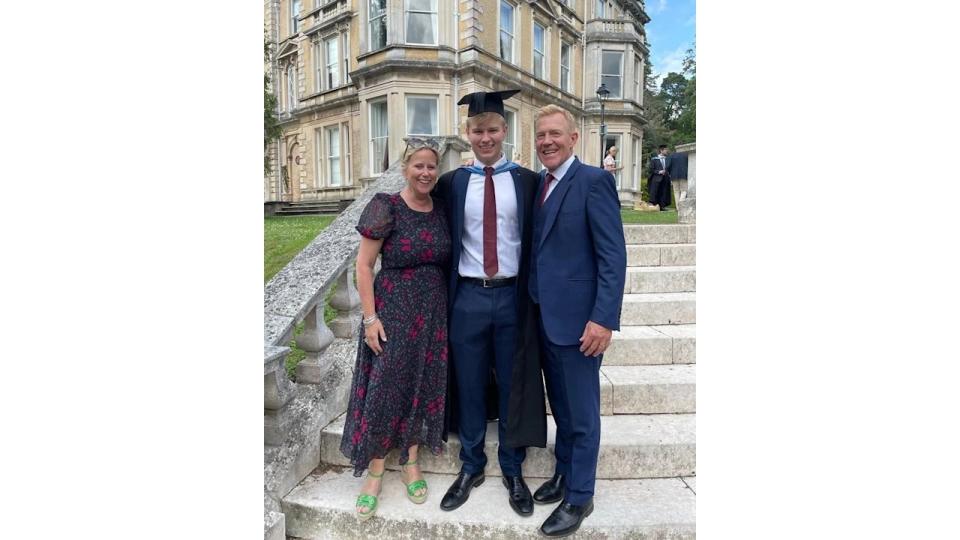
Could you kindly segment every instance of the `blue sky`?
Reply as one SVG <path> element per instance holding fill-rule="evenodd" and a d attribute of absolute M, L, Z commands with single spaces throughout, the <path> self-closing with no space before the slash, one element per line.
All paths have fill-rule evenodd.
<path fill-rule="evenodd" d="M 652 73 L 662 76 L 670 72 L 680 72 L 685 51 L 693 44 L 695 37 L 695 0 L 645 0 L 645 9 L 651 20 L 645 27 L 650 48 L 650 58 Z"/>

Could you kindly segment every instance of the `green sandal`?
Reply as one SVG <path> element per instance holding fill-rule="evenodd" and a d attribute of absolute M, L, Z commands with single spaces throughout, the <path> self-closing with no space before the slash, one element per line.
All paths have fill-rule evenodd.
<path fill-rule="evenodd" d="M 407 496 L 414 504 L 421 504 L 425 502 L 427 498 L 427 484 L 424 478 L 405 485 L 407 489 Z M 405 472 L 407 466 L 417 464 L 416 459 L 401 466 L 404 472 Z M 421 489 L 424 490 L 423 494 L 418 496 L 416 492 Z"/>
<path fill-rule="evenodd" d="M 365 512 L 356 511 L 358 517 L 361 522 L 368 520 L 375 514 L 378 504 L 378 496 L 366 494 L 360 494 L 357 499 L 356 507 L 369 509 Z M 382 478 L 385 471 L 377 475 L 368 470 L 368 476 L 375 478 Z"/>

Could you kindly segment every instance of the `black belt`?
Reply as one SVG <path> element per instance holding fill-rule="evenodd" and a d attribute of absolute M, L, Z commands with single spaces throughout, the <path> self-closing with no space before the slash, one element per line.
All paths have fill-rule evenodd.
<path fill-rule="evenodd" d="M 482 286 L 484 288 L 495 288 L 513 285 L 516 281 L 516 277 L 501 278 L 495 279 L 488 279 L 460 276 L 459 280 Z"/>

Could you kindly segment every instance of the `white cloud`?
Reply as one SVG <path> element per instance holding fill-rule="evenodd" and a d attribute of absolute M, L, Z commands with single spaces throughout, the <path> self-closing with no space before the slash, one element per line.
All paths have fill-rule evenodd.
<path fill-rule="evenodd" d="M 682 44 L 674 50 L 667 53 L 661 57 L 652 59 L 651 71 L 654 75 L 658 75 L 655 82 L 658 88 L 664 76 L 672 72 L 681 73 L 683 68 L 683 60 L 687 50 L 691 47 L 691 44 Z"/>
<path fill-rule="evenodd" d="M 658 0 L 656 7 L 654 7 L 652 13 L 656 14 L 661 13 L 666 10 L 667 6 L 667 0 Z"/>

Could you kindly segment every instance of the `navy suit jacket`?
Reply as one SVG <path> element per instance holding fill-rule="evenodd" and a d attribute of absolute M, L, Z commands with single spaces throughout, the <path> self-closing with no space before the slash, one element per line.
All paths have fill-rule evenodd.
<path fill-rule="evenodd" d="M 587 322 L 592 321 L 608 329 L 619 330 L 621 309 L 626 275 L 626 248 L 619 201 L 612 174 L 599 168 L 583 164 L 576 157 L 567 172 L 554 189 L 542 208 L 537 207 L 536 214 L 544 212 L 542 228 L 533 240 L 532 264 L 537 274 L 535 296 L 539 300 L 542 323 L 548 340 L 558 346 L 578 345 Z"/>

